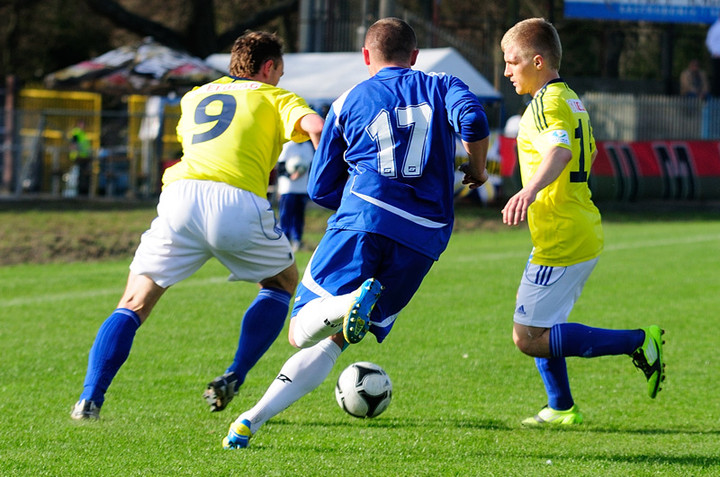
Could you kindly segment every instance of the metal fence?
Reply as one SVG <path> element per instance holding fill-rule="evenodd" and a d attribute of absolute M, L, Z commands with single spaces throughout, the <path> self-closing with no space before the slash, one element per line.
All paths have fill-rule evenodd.
<path fill-rule="evenodd" d="M 164 168 L 176 160 L 181 152 L 175 133 L 179 110 L 177 98 L 156 98 L 149 102 L 147 96 L 133 96 L 126 99 L 127 108 L 120 111 L 98 110 L 95 102 L 81 110 L 76 103 L 66 107 L 55 104 L 49 106 L 25 101 L 14 113 L 13 123 L 18 126 L 10 143 L 11 154 L 0 154 L 1 169 L 5 171 L 8 158 L 12 161 L 12 183 L 3 180 L 3 190 L 14 195 L 42 193 L 60 196 L 68 194 L 68 175 L 72 166 L 69 157 L 68 130 L 78 118 L 83 118 L 89 129 L 93 152 L 92 181 L 90 195 L 109 196 L 150 197 L 159 193 L 161 175 Z M 595 138 L 601 141 L 704 140 L 720 140 L 720 97 L 704 100 L 674 96 L 616 94 L 590 92 L 581 96 L 591 116 Z"/>
<path fill-rule="evenodd" d="M 711 140 L 720 139 L 720 98 L 712 98 L 705 100 L 698 98 L 674 96 L 617 94 L 597 92 L 585 93 L 581 98 L 590 115 L 596 140 L 617 141 L 676 140 Z"/>
<path fill-rule="evenodd" d="M 147 97 L 134 95 L 127 98 L 127 109 L 119 111 L 48 108 L 33 108 L 26 103 L 24 108 L 15 110 L 12 115 L 14 124 L 18 125 L 9 142 L 10 155 L 0 155 L 0 163 L 4 171 L 8 160 L 11 179 L 2 183 L 3 192 L 17 196 L 32 194 L 72 197 L 76 195 L 128 197 L 152 197 L 159 193 L 161 175 L 164 167 L 178 159 L 181 151 L 175 130 L 179 115 L 178 101 L 173 98 L 158 98 L 151 108 Z M 83 122 L 91 147 L 91 162 L 89 168 L 89 191 L 78 190 L 77 170 L 71 158 L 70 131 L 79 121 Z"/>

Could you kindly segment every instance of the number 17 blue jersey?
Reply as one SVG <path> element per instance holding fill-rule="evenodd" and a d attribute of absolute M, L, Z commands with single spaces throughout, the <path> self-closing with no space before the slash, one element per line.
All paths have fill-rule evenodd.
<path fill-rule="evenodd" d="M 461 80 L 451 75 L 431 74 L 399 67 L 386 67 L 370 78 L 350 89 L 334 102 L 328 114 L 309 177 L 308 192 L 313 201 L 337 212 L 328 220 L 328 229 L 356 230 L 384 235 L 437 261 L 446 247 L 453 227 L 453 195 L 456 134 L 469 143 L 483 139 L 489 135 L 487 118 L 481 104 Z"/>

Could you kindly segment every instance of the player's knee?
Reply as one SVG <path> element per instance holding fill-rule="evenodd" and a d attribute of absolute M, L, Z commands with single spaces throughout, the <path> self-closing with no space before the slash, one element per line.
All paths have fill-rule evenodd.
<path fill-rule="evenodd" d="M 532 357 L 550 357 L 549 345 L 546 333 L 544 329 L 536 328 L 528 328 L 524 334 L 524 332 L 520 332 L 516 329 L 513 333 L 513 340 L 517 348 L 523 353 Z"/>
<path fill-rule="evenodd" d="M 513 333 L 513 340 L 516 347 L 522 352 L 527 355 L 530 355 L 531 347 L 531 341 L 527 337 L 523 338 L 524 337 L 520 337 L 515 333 Z"/>
<path fill-rule="evenodd" d="M 308 339 L 308 337 L 302 335 L 302 333 L 299 334 L 291 333 L 288 336 L 288 340 L 291 345 L 296 348 L 301 349 L 308 348 L 313 346 L 319 342 L 318 340 L 314 339 Z"/>
<path fill-rule="evenodd" d="M 302 348 L 295 340 L 294 336 L 290 333 L 288 336 L 288 341 L 290 345 L 296 348 Z"/>
<path fill-rule="evenodd" d="M 129 296 L 125 295 L 121 299 L 117 304 L 117 308 L 122 308 L 130 310 L 137 315 L 142 323 L 146 321 L 152 311 L 157 300 L 152 301 L 147 299 L 142 299 L 136 296 Z"/>
<path fill-rule="evenodd" d="M 159 286 L 152 281 L 149 277 L 137 275 L 131 273 L 125 290 L 121 298 L 118 303 L 117 308 L 123 308 L 128 309 L 136 313 L 142 323 L 147 319 L 157 302 L 164 293 L 166 289 Z"/>
<path fill-rule="evenodd" d="M 534 356 L 535 350 L 535 340 L 529 334 L 519 333 L 517 329 L 513 329 L 513 340 L 516 347 L 523 353 L 530 356 Z"/>
<path fill-rule="evenodd" d="M 293 261 L 293 264 L 278 274 L 260 282 L 260 285 L 266 288 L 276 288 L 284 290 L 291 294 L 294 293 L 298 283 L 298 271 L 295 263 Z"/>
<path fill-rule="evenodd" d="M 293 317 L 290 321 L 289 325 L 288 340 L 291 345 L 296 348 L 303 348 L 307 347 L 311 345 L 302 330 L 298 332 L 296 328 L 297 319 Z"/>
<path fill-rule="evenodd" d="M 303 348 L 304 340 L 300 339 L 296 339 L 295 333 L 292 327 L 292 325 L 288 334 L 288 341 L 290 345 L 296 348 Z M 291 326 L 292 324 L 292 320 L 291 320 Z"/>

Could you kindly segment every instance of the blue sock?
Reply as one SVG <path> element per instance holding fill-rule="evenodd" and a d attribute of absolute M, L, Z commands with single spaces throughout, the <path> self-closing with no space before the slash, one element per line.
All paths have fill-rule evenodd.
<path fill-rule="evenodd" d="M 535 358 L 535 363 L 544 383 L 548 399 L 548 406 L 553 409 L 561 411 L 570 409 L 575 404 L 570 389 L 565 358 L 559 357 L 553 358 Z"/>
<path fill-rule="evenodd" d="M 246 375 L 271 345 L 282 331 L 288 312 L 291 294 L 284 290 L 273 288 L 263 288 L 247 310 L 243 318 L 237 351 L 232 364 L 225 373 L 234 372 L 238 375 L 238 386 L 244 382 Z"/>
<path fill-rule="evenodd" d="M 618 330 L 595 328 L 576 323 L 561 323 L 553 326 L 550 330 L 549 340 L 551 357 L 563 357 L 576 356 L 589 358 L 598 356 L 631 354 L 643 343 L 645 335 L 643 329 L 627 330 Z"/>
<path fill-rule="evenodd" d="M 92 400 L 99 408 L 104 401 L 105 393 L 119 369 L 126 360 L 129 354 L 135 334 L 142 322 L 135 312 L 128 309 L 118 308 L 104 322 L 99 329 L 89 354 L 87 371 L 83 391 L 79 399 Z"/>

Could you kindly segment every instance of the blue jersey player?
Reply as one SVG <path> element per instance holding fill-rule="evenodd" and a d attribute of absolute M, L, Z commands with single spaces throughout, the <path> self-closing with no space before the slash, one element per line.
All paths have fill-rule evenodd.
<path fill-rule="evenodd" d="M 314 202 L 337 212 L 329 219 L 327 230 L 310 261 L 296 293 L 289 334 L 290 343 L 302 350 L 291 356 L 256 406 L 237 417 L 223 443 L 225 448 L 247 447 L 250 437 L 268 420 L 324 382 L 347 343 L 357 343 L 369 331 L 381 343 L 390 331 L 399 312 L 407 305 L 435 261 L 446 248 L 453 226 L 453 199 L 455 136 L 459 135 L 469 157 L 464 180 L 476 188 L 488 179 L 485 164 L 488 142 L 488 122 L 482 106 L 461 80 L 449 75 L 430 75 L 411 69 L 418 55 L 415 33 L 407 23 L 397 18 L 385 18 L 368 28 L 362 53 L 371 77 L 337 98 L 328 114 L 309 178 L 308 193 Z"/>

